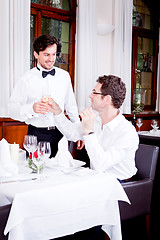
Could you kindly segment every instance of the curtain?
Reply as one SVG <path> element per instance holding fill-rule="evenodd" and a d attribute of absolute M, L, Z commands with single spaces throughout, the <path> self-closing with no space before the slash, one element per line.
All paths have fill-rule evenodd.
<path fill-rule="evenodd" d="M 156 112 L 157 110 L 160 114 L 160 52 L 159 52 L 158 56 L 158 60 L 157 75 L 157 92 L 156 107 Z M 160 27 L 159 29 L 159 47 L 160 45 Z"/>
<path fill-rule="evenodd" d="M 77 10 L 77 31 L 76 40 L 76 56 L 75 79 L 75 91 L 77 103 L 79 111 L 81 111 L 85 108 L 90 106 L 90 102 L 89 95 L 91 91 L 96 84 L 97 74 L 97 45 L 96 12 L 96 0 L 79 0 Z"/>
<path fill-rule="evenodd" d="M 113 33 L 113 39 L 112 43 L 110 47 L 112 48 L 112 62 L 111 66 L 112 68 L 111 70 L 112 74 L 116 75 L 122 78 L 126 85 L 127 90 L 126 97 L 121 109 L 122 113 L 128 114 L 131 113 L 131 69 L 132 47 L 132 16 L 133 0 L 114 0 L 113 3 L 114 3 L 112 7 L 113 11 L 113 23 L 112 23 L 115 27 L 115 29 Z"/>
<path fill-rule="evenodd" d="M 0 30 L 1 34 L 0 43 L 0 50 L 1 54 L 0 63 L 0 117 L 7 117 L 8 109 L 7 109 L 9 97 L 10 97 L 12 90 L 19 78 L 24 72 L 30 69 L 30 0 L 0 0 Z"/>
<path fill-rule="evenodd" d="M 98 69 L 102 70 L 101 71 L 101 75 L 107 74 L 111 74 L 116 75 L 122 78 L 126 85 L 127 91 L 126 98 L 123 105 L 121 109 L 122 113 L 131 113 L 131 65 L 132 43 L 132 14 L 133 0 L 113 0 L 107 3 L 107 8 L 103 0 L 79 0 L 77 12 L 77 26 L 76 49 L 76 65 L 75 86 L 75 90 L 77 102 L 80 111 L 89 106 L 90 104 L 90 100 L 88 96 L 90 92 L 96 83 Z M 96 1 L 98 7 L 98 4 L 103 4 L 105 7 L 105 14 L 106 16 L 102 16 L 103 20 L 109 20 L 108 23 L 114 25 L 114 31 L 110 33 L 111 41 L 104 41 L 109 38 L 104 37 L 101 41 L 105 46 L 105 54 L 102 46 L 97 45 L 97 18 L 96 20 L 97 14 Z M 99 49 L 104 56 L 98 58 L 101 61 L 97 61 L 97 57 Z M 109 15 L 113 19 L 107 19 Z M 108 22 L 103 22 L 105 24 Z"/>

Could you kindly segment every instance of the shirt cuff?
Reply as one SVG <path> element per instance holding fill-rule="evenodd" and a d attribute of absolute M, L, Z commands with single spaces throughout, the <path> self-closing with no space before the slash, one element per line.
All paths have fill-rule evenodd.
<path fill-rule="evenodd" d="M 38 114 L 34 112 L 33 108 L 33 104 L 26 104 L 28 105 L 24 105 L 22 109 L 21 114 L 23 116 L 25 116 L 30 119 L 38 116 Z"/>
<path fill-rule="evenodd" d="M 97 141 L 97 137 L 95 133 L 94 132 L 91 134 L 85 135 L 83 136 L 85 143 L 89 143 L 89 145 L 92 141 L 93 142 Z"/>

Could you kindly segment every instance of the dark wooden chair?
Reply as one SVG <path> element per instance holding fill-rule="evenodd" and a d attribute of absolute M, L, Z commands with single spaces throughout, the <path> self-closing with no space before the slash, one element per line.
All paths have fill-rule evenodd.
<path fill-rule="evenodd" d="M 4 231 L 7 221 L 11 207 L 11 204 L 3 206 L 0 206 L 0 240 L 7 240 L 8 238 L 8 233 L 5 237 L 4 232 Z"/>

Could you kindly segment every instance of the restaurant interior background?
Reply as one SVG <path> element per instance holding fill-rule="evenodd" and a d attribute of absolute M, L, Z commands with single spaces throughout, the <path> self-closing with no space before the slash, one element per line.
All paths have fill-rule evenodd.
<path fill-rule="evenodd" d="M 127 94 L 126 99 L 121 109 L 122 113 L 131 121 L 135 118 L 142 117 L 144 121 L 141 130 L 147 130 L 151 129 L 151 119 L 160 119 L 159 111 L 160 111 L 159 57 L 158 53 L 159 45 L 159 2 L 152 0 L 81 0 L 77 1 L 61 0 L 24 0 L 8 0 L 4 1 L 0 0 L 0 27 L 2 35 L 0 42 L 1 53 L 0 76 L 1 91 L 0 98 L 0 139 L 5 138 L 11 143 L 16 141 L 22 148 L 23 137 L 27 130 L 27 126 L 23 123 L 8 118 L 7 112 L 8 100 L 12 91 L 20 76 L 31 67 L 35 65 L 32 53 L 32 43 L 34 38 L 43 33 L 51 33 L 57 37 L 62 45 L 61 52 L 57 57 L 57 61 L 56 65 L 70 72 L 79 110 L 80 111 L 89 106 L 90 102 L 89 97 L 90 92 L 95 84 L 97 77 L 104 74 L 112 74 L 120 76 L 126 84 L 127 88 Z"/>
<path fill-rule="evenodd" d="M 127 96 L 121 110 L 124 115 L 132 122 L 140 116 L 143 120 L 143 124 L 140 130 L 151 130 L 151 119 L 158 119 L 160 128 L 160 59 L 159 50 L 160 2 L 156 0 L 67 0 L 0 0 L 0 28 L 1 32 L 0 45 L 1 58 L 0 64 L 0 141 L 3 137 L 10 143 L 18 143 L 22 149 L 24 136 L 27 132 L 27 126 L 24 122 L 20 122 L 9 118 L 7 106 L 9 98 L 15 85 L 23 73 L 31 68 L 35 63 L 32 52 L 32 44 L 34 39 L 41 34 L 49 33 L 55 35 L 59 40 L 62 45 L 61 51 L 57 56 L 56 66 L 67 70 L 70 74 L 78 105 L 79 111 L 89 106 L 90 102 L 88 97 L 95 84 L 98 75 L 113 74 L 121 77 L 126 84 L 127 88 Z M 84 158 L 84 149 L 78 152 L 74 149 L 73 154 L 77 159 Z"/>

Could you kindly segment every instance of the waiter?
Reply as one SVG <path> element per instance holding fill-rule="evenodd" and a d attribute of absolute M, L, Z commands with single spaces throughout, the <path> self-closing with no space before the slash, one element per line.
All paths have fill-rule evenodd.
<path fill-rule="evenodd" d="M 28 135 L 33 135 L 37 136 L 38 141 L 49 141 L 51 145 L 51 157 L 54 157 L 56 155 L 58 148 L 58 142 L 63 136 L 55 126 L 54 120 L 54 116 L 49 112 L 48 103 L 49 98 L 53 98 L 59 105 L 64 112 L 64 109 L 72 122 L 78 122 L 79 120 L 78 112 L 75 98 L 71 83 L 71 80 L 68 72 L 64 70 L 54 66 L 56 60 L 57 48 L 58 41 L 54 36 L 48 35 L 42 35 L 35 39 L 33 44 L 34 56 L 37 61 L 37 66 L 31 69 L 27 72 L 21 77 L 13 90 L 9 103 L 9 116 L 13 119 L 18 120 L 24 122 L 28 125 Z"/>

